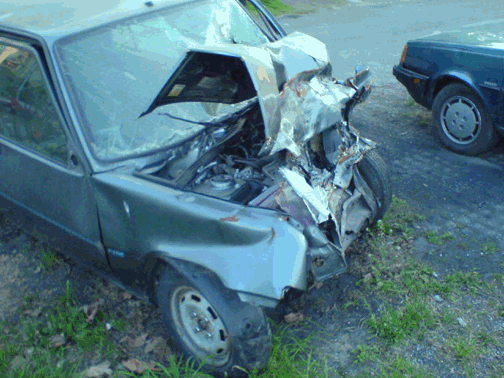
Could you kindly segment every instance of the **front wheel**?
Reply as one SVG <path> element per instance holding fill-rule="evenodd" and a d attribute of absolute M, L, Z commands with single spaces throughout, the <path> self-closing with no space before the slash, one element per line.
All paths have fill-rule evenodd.
<path fill-rule="evenodd" d="M 201 281 L 212 294 L 211 299 L 204 296 L 201 291 L 178 273 L 167 267 L 160 277 L 157 287 L 157 298 L 167 330 L 175 342 L 175 346 L 184 357 L 194 359 L 198 366 L 217 377 L 243 377 L 247 375 L 244 370 L 248 371 L 259 370 L 265 366 L 269 358 L 271 346 L 271 333 L 268 322 L 263 310 L 240 301 L 236 293 L 224 287 L 215 276 L 207 272 L 198 273 Z"/>
<path fill-rule="evenodd" d="M 468 155 L 476 155 L 488 150 L 494 145 L 497 140 L 497 134 L 493 126 L 493 122 L 489 113 L 481 99 L 468 86 L 458 83 L 448 85 L 440 91 L 434 100 L 432 110 L 434 124 L 439 137 L 444 145 L 456 152 Z"/>
<path fill-rule="evenodd" d="M 381 219 L 388 209 L 390 205 L 392 197 L 392 191 L 390 179 L 386 163 L 384 161 L 376 149 L 374 149 L 367 152 L 357 166 L 361 175 L 374 194 L 377 202 L 377 212 L 370 225 L 371 226 Z"/>

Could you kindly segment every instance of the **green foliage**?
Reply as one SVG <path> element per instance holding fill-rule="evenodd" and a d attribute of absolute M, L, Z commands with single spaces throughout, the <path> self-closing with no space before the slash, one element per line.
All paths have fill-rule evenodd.
<path fill-rule="evenodd" d="M 379 336 L 388 342 L 395 344 L 403 340 L 408 336 L 421 336 L 423 331 L 430 329 L 436 325 L 436 320 L 427 302 L 419 298 L 414 298 L 407 301 L 405 305 L 396 309 L 386 307 L 381 310 L 379 315 L 372 314 L 368 322 L 371 329 Z"/>
<path fill-rule="evenodd" d="M 268 10 L 274 15 L 280 15 L 288 13 L 293 13 L 296 9 L 290 6 L 291 5 L 286 4 L 279 0 L 262 0 L 263 5 L 265 5 Z M 247 10 L 249 10 L 253 15 L 257 15 L 257 11 L 254 6 L 248 3 L 246 6 Z"/>
<path fill-rule="evenodd" d="M 53 250 L 48 246 L 41 245 L 40 250 L 42 258 L 42 266 L 41 264 L 42 269 L 46 272 L 58 265 L 60 262 L 60 260 L 56 252 Z"/>
<path fill-rule="evenodd" d="M 384 219 L 379 220 L 375 226 L 370 230 L 390 236 L 399 233 L 403 233 L 407 235 L 411 234 L 412 231 L 411 226 L 416 222 L 427 219 L 422 215 L 413 213 L 405 201 L 394 196 L 389 209 L 383 218 Z"/>
<path fill-rule="evenodd" d="M 424 368 L 416 366 L 407 360 L 403 356 L 396 355 L 393 360 L 389 363 L 387 367 L 383 367 L 379 370 L 381 370 L 380 378 L 402 378 L 406 377 L 411 378 L 423 378 L 432 377 L 432 374 L 428 374 Z"/>
<path fill-rule="evenodd" d="M 487 253 L 488 254 L 494 254 L 498 252 L 498 248 L 496 242 L 491 240 L 487 240 L 483 245 L 482 248 L 483 252 Z"/>
<path fill-rule="evenodd" d="M 454 238 L 450 232 L 444 232 L 443 234 L 439 235 L 438 235 L 437 231 L 426 231 L 426 236 L 430 244 L 439 245 L 444 241 L 450 241 L 454 240 Z"/>
<path fill-rule="evenodd" d="M 462 272 L 458 271 L 450 275 L 445 278 L 446 286 L 448 290 L 453 291 L 454 288 L 465 287 L 469 289 L 473 294 L 477 293 L 479 288 L 482 286 L 482 282 L 479 276 L 479 273 L 473 270 L 469 272 Z"/>
<path fill-rule="evenodd" d="M 375 361 L 379 358 L 380 350 L 378 346 L 374 345 L 369 346 L 367 345 L 358 345 L 356 349 L 351 352 L 355 354 L 355 363 L 361 363 L 369 361 Z"/>
<path fill-rule="evenodd" d="M 449 341 L 448 344 L 457 359 L 463 362 L 469 362 L 475 359 L 478 355 L 478 345 L 475 339 L 471 336 L 469 337 L 462 337 Z"/>

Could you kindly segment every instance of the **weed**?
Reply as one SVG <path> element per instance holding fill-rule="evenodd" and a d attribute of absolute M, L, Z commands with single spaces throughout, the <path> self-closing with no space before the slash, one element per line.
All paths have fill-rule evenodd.
<path fill-rule="evenodd" d="M 500 273 L 494 273 L 493 276 L 494 280 L 495 280 L 500 283 L 504 283 L 504 274 Z"/>
<path fill-rule="evenodd" d="M 459 242 L 458 244 L 457 242 L 457 247 L 458 247 L 465 250 L 466 248 L 467 250 L 468 246 L 467 242 Z"/>
<path fill-rule="evenodd" d="M 262 2 L 270 12 L 274 15 L 279 15 L 287 13 L 291 13 L 295 11 L 295 8 L 278 0 L 263 0 Z M 247 4 L 247 8 L 253 15 L 257 15 L 257 11 L 253 5 L 249 4 Z"/>
<path fill-rule="evenodd" d="M 356 349 L 351 352 L 356 355 L 354 363 L 362 363 L 368 361 L 376 361 L 379 357 L 379 350 L 378 346 L 374 345 L 372 346 L 362 345 L 358 345 Z"/>
<path fill-rule="evenodd" d="M 482 248 L 483 252 L 490 254 L 494 254 L 498 252 L 498 248 L 496 242 L 491 240 L 487 240 L 483 245 Z"/>
<path fill-rule="evenodd" d="M 493 345 L 499 347 L 501 346 L 501 343 L 495 336 L 488 332 L 478 332 L 476 335 L 477 341 L 479 345 L 484 346 Z"/>
<path fill-rule="evenodd" d="M 426 372 L 426 370 L 422 367 L 417 366 L 413 364 L 401 356 L 397 355 L 389 363 L 389 367 L 381 367 L 381 378 L 401 378 L 405 377 L 416 378 L 421 378 L 432 377 L 433 375 Z"/>
<path fill-rule="evenodd" d="M 416 103 L 414 99 L 409 99 L 406 104 L 406 106 L 413 107 Z"/>
<path fill-rule="evenodd" d="M 455 288 L 463 286 L 467 287 L 473 294 L 477 293 L 478 289 L 482 284 L 482 282 L 479 277 L 479 273 L 473 270 L 469 272 L 455 272 L 454 274 L 450 275 L 445 278 L 446 286 L 446 291 L 453 291 Z"/>
<path fill-rule="evenodd" d="M 371 229 L 389 236 L 398 233 L 403 233 L 407 235 L 411 234 L 411 225 L 415 222 L 425 220 L 425 216 L 413 213 L 405 201 L 393 196 L 389 210 L 385 215 L 382 220 L 378 221 L 376 225 Z"/>
<path fill-rule="evenodd" d="M 42 262 L 41 266 L 44 271 L 45 272 L 46 272 L 58 265 L 60 262 L 60 260 L 56 252 L 53 250 L 48 246 L 41 245 L 40 247 L 40 251 L 42 258 Z"/>
<path fill-rule="evenodd" d="M 476 341 L 471 334 L 469 337 L 464 336 L 459 338 L 450 340 L 448 343 L 448 345 L 453 352 L 455 357 L 459 360 L 463 362 L 470 362 L 474 360 L 478 355 L 478 345 Z"/>
<path fill-rule="evenodd" d="M 500 306 L 502 307 L 499 307 L 498 311 L 498 315 L 502 317 L 504 317 L 504 306 Z"/>
<path fill-rule="evenodd" d="M 427 232 L 426 230 L 426 236 L 430 244 L 439 245 L 444 241 L 450 241 L 454 240 L 454 239 L 453 235 L 449 232 L 447 231 L 440 235 L 438 235 L 437 231 L 432 231 L 428 230 Z"/>
<path fill-rule="evenodd" d="M 429 230 L 425 232 L 425 234 L 430 244 L 438 245 L 441 244 L 441 240 L 438 235 L 437 231 L 436 231 Z"/>
<path fill-rule="evenodd" d="M 356 306 L 358 305 L 358 301 L 356 298 L 354 301 L 350 301 L 343 304 L 342 306 L 342 310 L 344 311 L 350 307 L 351 306 Z"/>
<path fill-rule="evenodd" d="M 392 344 L 398 343 L 408 336 L 421 335 L 420 331 L 424 331 L 435 326 L 436 321 L 430 308 L 426 302 L 420 298 L 412 298 L 402 307 L 396 310 L 389 308 L 384 308 L 381 312 L 381 314 L 378 318 L 374 313 L 370 318 L 368 322 L 369 326 L 376 334 Z"/>

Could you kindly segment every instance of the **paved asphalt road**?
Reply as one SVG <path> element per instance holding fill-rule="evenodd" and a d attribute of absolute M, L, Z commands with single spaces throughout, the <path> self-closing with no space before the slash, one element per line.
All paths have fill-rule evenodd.
<path fill-rule="evenodd" d="M 396 81 L 391 72 L 407 40 L 443 30 L 452 30 L 465 25 L 489 22 L 504 17 L 504 8 L 496 2 L 428 0 L 411 0 L 363 1 L 353 0 L 338 8 L 327 6 L 315 13 L 296 16 L 285 16 L 280 19 L 288 31 L 298 30 L 317 37 L 328 45 L 333 66 L 333 75 L 339 78 L 352 76 L 354 64 L 367 64 L 375 74 L 375 91 L 369 100 L 354 111 L 353 123 L 365 135 L 380 143 L 380 151 L 389 163 L 396 196 L 405 199 L 419 212 L 427 216 L 427 220 L 421 223 L 418 232 L 420 236 L 415 243 L 418 255 L 433 264 L 440 273 L 448 273 L 454 270 L 478 268 L 482 274 L 504 272 L 504 140 L 492 151 L 480 157 L 461 156 L 444 149 L 429 128 L 421 127 L 418 121 L 404 116 L 412 109 L 407 104 L 409 97 L 404 88 Z M 431 245 L 425 236 L 427 229 L 441 233 L 450 232 L 454 239 L 438 245 Z"/>

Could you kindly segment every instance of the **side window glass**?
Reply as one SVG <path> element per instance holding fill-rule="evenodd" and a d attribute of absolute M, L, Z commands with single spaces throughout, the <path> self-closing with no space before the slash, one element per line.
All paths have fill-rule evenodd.
<path fill-rule="evenodd" d="M 266 17 L 254 4 L 247 0 L 239 0 L 248 12 L 251 17 L 255 20 L 257 24 L 270 39 L 274 41 L 282 37 L 274 28 L 270 23 Z"/>
<path fill-rule="evenodd" d="M 66 137 L 46 86 L 39 63 L 36 58 L 31 52 L 15 47 L 0 44 L 0 135 L 26 146 L 42 154 L 63 162 L 67 160 L 67 144 Z"/>

